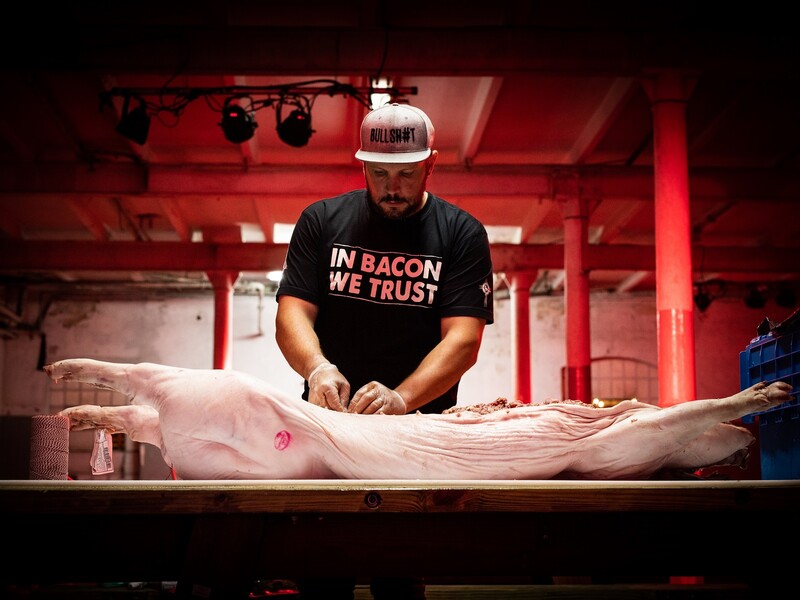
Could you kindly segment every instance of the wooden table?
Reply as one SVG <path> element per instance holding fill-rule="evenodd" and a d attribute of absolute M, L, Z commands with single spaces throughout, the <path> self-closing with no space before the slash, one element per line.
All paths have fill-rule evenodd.
<path fill-rule="evenodd" d="M 506 481 L 312 481 L 0 481 L 0 511 L 5 551 L 3 583 L 101 582 L 106 581 L 177 581 L 179 597 L 244 598 L 253 580 L 336 575 L 372 576 L 413 574 L 436 578 L 511 578 L 542 576 L 578 576 L 683 575 L 732 577 L 765 585 L 794 585 L 793 550 L 800 538 L 800 481 L 648 481 L 622 482 Z"/>

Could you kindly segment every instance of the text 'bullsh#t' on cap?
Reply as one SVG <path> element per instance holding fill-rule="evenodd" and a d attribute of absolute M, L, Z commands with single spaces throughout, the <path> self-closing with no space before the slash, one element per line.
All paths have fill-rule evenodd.
<path fill-rule="evenodd" d="M 412 106 L 394 103 L 382 106 L 368 113 L 362 121 L 360 136 L 361 140 L 361 148 L 354 154 L 357 159 L 368 162 L 397 163 L 410 163 L 422 161 L 430 156 L 434 135 L 434 128 L 428 116 L 421 110 Z"/>

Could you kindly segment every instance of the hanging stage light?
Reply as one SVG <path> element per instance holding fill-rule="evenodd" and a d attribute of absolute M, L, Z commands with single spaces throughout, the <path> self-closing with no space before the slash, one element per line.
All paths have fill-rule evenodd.
<path fill-rule="evenodd" d="M 698 309 L 701 313 L 706 311 L 712 302 L 712 299 L 708 292 L 703 287 L 699 287 L 697 292 L 694 296 L 694 302 Z"/>
<path fill-rule="evenodd" d="M 278 137 L 287 144 L 296 147 L 301 147 L 307 144 L 313 132 L 311 128 L 311 115 L 299 108 L 294 110 L 281 122 L 277 126 Z"/>
<path fill-rule="evenodd" d="M 140 145 L 145 145 L 148 136 L 150 123 L 150 117 L 147 113 L 146 107 L 143 101 L 139 98 L 139 105 L 129 112 L 130 96 L 125 96 L 122 115 L 115 129 L 118 133 Z"/>
<path fill-rule="evenodd" d="M 225 98 L 221 119 L 219 123 L 227 140 L 234 143 L 242 143 L 252 138 L 258 125 L 255 120 L 256 111 L 269 107 L 276 108 L 276 130 L 281 141 L 295 147 L 305 146 L 316 131 L 312 128 L 312 110 L 315 99 L 321 95 L 333 96 L 340 95 L 355 99 L 366 108 L 371 108 L 370 96 L 378 92 L 385 94 L 382 101 L 406 102 L 405 95 L 417 94 L 417 87 L 391 87 L 391 79 L 383 78 L 372 82 L 370 88 L 358 88 L 330 79 L 322 79 L 286 84 L 263 86 L 234 86 L 207 88 L 170 87 L 146 88 L 114 88 L 100 93 L 101 109 L 115 98 L 124 98 L 122 115 L 116 128 L 119 133 L 139 144 L 144 144 L 147 138 L 152 115 L 170 114 L 177 121 L 189 104 L 203 97 L 212 109 L 219 112 L 219 102 L 210 98 Z M 138 100 L 140 106 L 130 111 L 128 107 L 131 99 Z M 288 104 L 286 119 L 282 118 L 281 107 Z M 156 97 L 146 103 L 143 98 Z"/>
<path fill-rule="evenodd" d="M 293 102 L 291 103 L 297 106 L 283 121 L 281 118 L 281 113 L 284 102 L 282 99 L 276 111 L 277 124 L 276 128 L 279 138 L 285 143 L 294 147 L 301 147 L 306 145 L 314 131 L 311 127 L 311 114 L 308 108 L 304 108 Z"/>
<path fill-rule="evenodd" d="M 748 308 L 759 309 L 764 307 L 766 303 L 766 299 L 761 289 L 756 286 L 751 286 L 745 296 L 744 301 L 745 304 Z"/>
<path fill-rule="evenodd" d="M 242 106 L 234 104 L 230 104 L 231 98 L 226 101 L 222 114 L 222 120 L 219 124 L 221 127 L 227 140 L 234 143 L 242 143 L 253 137 L 255 129 L 258 125 L 255 121 L 253 114 L 245 110 Z"/>

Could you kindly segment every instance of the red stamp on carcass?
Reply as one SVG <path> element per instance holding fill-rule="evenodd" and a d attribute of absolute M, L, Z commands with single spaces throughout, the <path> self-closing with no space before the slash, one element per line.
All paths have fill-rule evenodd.
<path fill-rule="evenodd" d="M 277 450 L 281 451 L 287 448 L 291 440 L 291 435 L 287 430 L 282 430 L 275 435 L 274 441 L 274 445 Z"/>

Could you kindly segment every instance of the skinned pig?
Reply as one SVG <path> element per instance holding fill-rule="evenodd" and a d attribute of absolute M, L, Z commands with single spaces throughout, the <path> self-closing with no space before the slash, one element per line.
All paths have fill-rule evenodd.
<path fill-rule="evenodd" d="M 643 479 L 662 469 L 694 469 L 737 461 L 754 439 L 746 429 L 729 423 L 745 415 L 774 407 L 791 400 L 791 386 L 785 382 L 760 383 L 727 398 L 688 401 L 665 408 L 627 400 L 609 408 L 597 408 L 580 402 L 568 401 L 519 406 L 501 401 L 479 407 L 452 409 L 444 414 L 366 415 L 331 411 L 289 395 L 250 375 L 230 370 L 185 369 L 149 363 L 128 364 L 104 362 L 91 359 L 67 359 L 44 367 L 51 379 L 81 382 L 123 393 L 130 403 L 125 406 L 106 407 L 85 405 L 68 408 L 59 413 L 68 416 L 71 430 L 102 428 L 113 433 L 125 433 L 134 441 L 156 445 L 167 463 L 180 479 L 403 479 L 410 480 Z"/>

